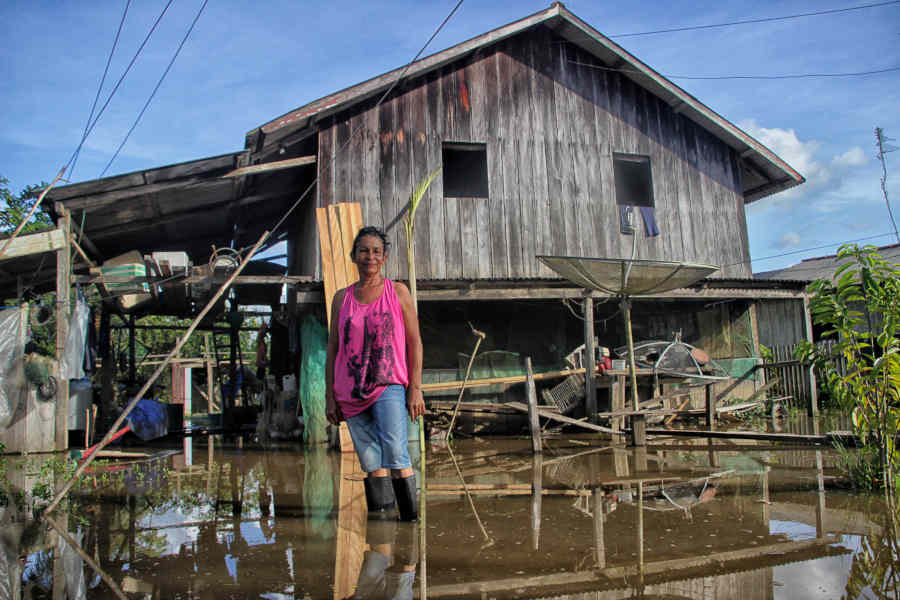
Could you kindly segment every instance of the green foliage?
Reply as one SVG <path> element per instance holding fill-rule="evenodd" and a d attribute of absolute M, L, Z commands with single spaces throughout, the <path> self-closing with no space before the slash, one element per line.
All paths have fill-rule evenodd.
<path fill-rule="evenodd" d="M 890 494 L 895 490 L 895 475 L 900 472 L 900 458 L 895 439 L 900 421 L 900 341 L 897 336 L 900 326 L 900 266 L 886 262 L 873 248 L 844 245 L 838 252 L 839 266 L 833 280 L 821 279 L 810 284 L 808 291 L 814 294 L 809 304 L 813 320 L 826 328 L 823 338 L 835 341 L 832 347 L 817 346 L 807 342 L 799 345 L 796 354 L 799 359 L 812 361 L 823 378 L 823 386 L 840 407 L 851 415 L 855 431 L 874 458 L 880 472 L 877 482 Z M 834 356 L 843 357 L 847 366 L 846 376 L 835 368 Z M 867 477 L 866 470 L 853 472 Z"/>
<path fill-rule="evenodd" d="M 895 599 L 900 597 L 900 561 L 900 535 L 898 535 L 898 525 L 900 518 L 896 507 L 875 505 L 864 507 L 864 511 L 877 526 L 877 530 L 859 538 L 860 548 L 854 553 L 843 598 L 862 598 Z M 869 503 L 875 503 L 878 499 L 873 499 Z"/>
<path fill-rule="evenodd" d="M 8 187 L 8 180 L 0 175 L 0 202 L 2 202 L 2 209 L 0 209 L 0 233 L 12 233 L 28 213 L 42 191 L 49 184 L 29 185 L 16 195 Z M 48 213 L 41 206 L 27 225 L 23 228 L 22 233 L 30 233 L 53 228 L 53 222 Z"/>
<path fill-rule="evenodd" d="M 415 213 L 420 202 L 424 196 L 434 179 L 440 171 L 442 167 L 439 166 L 424 179 L 413 191 L 410 197 L 408 208 L 404 220 L 406 235 L 410 290 L 414 304 L 416 303 L 417 295 L 417 291 L 415 263 L 414 229 L 415 217 Z"/>

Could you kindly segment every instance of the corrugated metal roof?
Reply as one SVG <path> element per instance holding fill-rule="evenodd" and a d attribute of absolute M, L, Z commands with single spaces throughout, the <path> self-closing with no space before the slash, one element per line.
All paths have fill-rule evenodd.
<path fill-rule="evenodd" d="M 836 254 L 807 259 L 799 263 L 783 269 L 767 271 L 754 274 L 754 278 L 759 280 L 798 281 L 807 282 L 819 279 L 832 277 L 839 265 Z M 900 244 L 878 247 L 878 253 L 889 262 L 900 263 Z"/>

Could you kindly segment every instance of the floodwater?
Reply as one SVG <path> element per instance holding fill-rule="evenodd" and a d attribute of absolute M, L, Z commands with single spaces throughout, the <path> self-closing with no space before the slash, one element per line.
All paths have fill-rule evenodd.
<path fill-rule="evenodd" d="M 546 440 L 542 456 L 532 456 L 529 439 L 471 439 L 427 446 L 426 515 L 420 524 L 367 520 L 362 482 L 352 455 L 288 444 L 264 446 L 247 439 L 186 438 L 181 447 L 145 449 L 156 455 L 97 466 L 72 492 L 66 510 L 56 511 L 57 526 L 69 532 L 69 543 L 45 523 L 24 521 L 24 508 L 12 500 L 0 507 L 0 598 L 379 598 L 611 598 L 686 598 L 731 599 L 897 597 L 897 535 L 878 498 L 835 488 L 836 456 L 830 449 L 781 446 L 768 442 L 739 442 L 653 438 L 654 445 L 641 450 L 592 438 L 564 435 Z M 17 472 L 11 463 L 9 481 L 29 490 L 40 480 L 33 464 Z"/>

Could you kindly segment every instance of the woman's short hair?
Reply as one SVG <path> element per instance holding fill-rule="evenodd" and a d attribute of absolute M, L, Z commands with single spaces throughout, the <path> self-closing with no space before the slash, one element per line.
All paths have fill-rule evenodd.
<path fill-rule="evenodd" d="M 355 253 L 359 240 L 363 237 L 369 236 L 378 237 L 382 242 L 385 254 L 387 254 L 390 245 L 391 245 L 384 231 L 374 226 L 368 226 L 361 228 L 354 239 L 350 255 L 351 259 L 355 257 Z"/>

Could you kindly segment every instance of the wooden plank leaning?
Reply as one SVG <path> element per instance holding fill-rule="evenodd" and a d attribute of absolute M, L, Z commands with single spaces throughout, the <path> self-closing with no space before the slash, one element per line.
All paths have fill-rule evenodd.
<path fill-rule="evenodd" d="M 265 231 L 257 242 L 229 278 L 220 288 L 194 320 L 188 329 L 127 406 L 97 446 L 97 450 L 81 463 L 69 480 L 57 494 L 47 508 L 44 514 L 50 515 L 62 499 L 103 448 L 108 444 L 113 436 L 121 427 L 124 421 L 151 386 L 167 367 L 169 363 L 180 351 L 199 324 L 259 250 L 270 235 L 270 231 Z"/>

